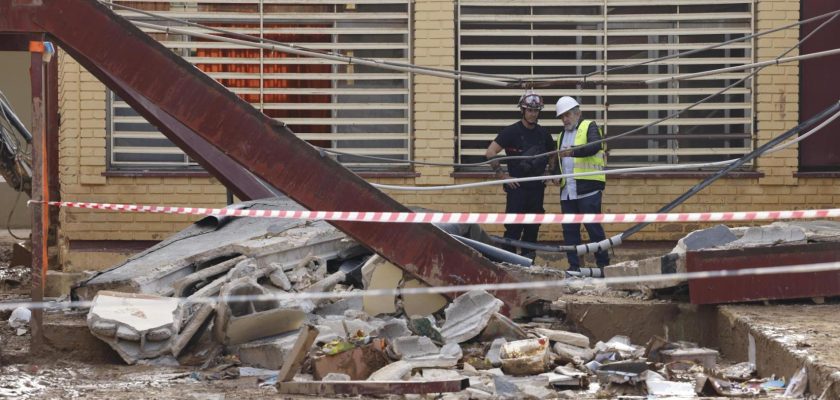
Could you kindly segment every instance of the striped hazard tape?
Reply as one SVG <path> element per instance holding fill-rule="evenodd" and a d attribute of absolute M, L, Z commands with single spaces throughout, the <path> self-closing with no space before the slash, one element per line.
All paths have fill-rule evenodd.
<path fill-rule="evenodd" d="M 232 209 L 137 205 L 79 202 L 49 202 L 50 206 L 126 212 L 181 214 L 292 219 L 371 222 L 386 223 L 468 223 L 491 224 L 550 224 L 583 223 L 700 222 L 777 220 L 833 218 L 840 217 L 840 209 L 791 210 L 785 211 L 706 212 L 702 213 L 635 213 L 613 214 L 523 214 L 483 213 L 398 212 L 315 211 L 267 210 Z M 37 200 L 29 203 L 43 203 Z"/>

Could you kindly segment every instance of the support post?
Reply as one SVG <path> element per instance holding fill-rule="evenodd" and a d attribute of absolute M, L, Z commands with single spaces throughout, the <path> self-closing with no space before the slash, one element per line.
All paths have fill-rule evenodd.
<path fill-rule="evenodd" d="M 41 201 L 32 205 L 32 228 L 31 232 L 32 248 L 31 283 L 31 301 L 36 304 L 43 301 L 45 283 L 48 261 L 47 250 L 48 246 L 47 239 L 49 224 L 49 215 L 47 203 L 49 199 L 46 142 L 46 130 L 44 104 L 44 78 L 43 70 L 45 46 L 43 41 L 32 40 L 29 45 L 29 49 L 31 57 L 30 74 L 32 93 L 32 156 L 33 169 L 32 186 L 32 200 Z M 30 351 L 36 353 L 44 342 L 43 329 L 43 309 L 36 306 L 32 310 L 30 325 L 32 331 Z"/>

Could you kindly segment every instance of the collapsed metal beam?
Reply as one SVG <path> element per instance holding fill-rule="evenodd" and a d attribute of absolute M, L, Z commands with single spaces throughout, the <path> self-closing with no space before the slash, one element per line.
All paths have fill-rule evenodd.
<path fill-rule="evenodd" d="M 405 212 L 406 208 L 336 162 L 326 157 L 298 138 L 282 124 L 266 116 L 95 0 L 0 0 L 0 32 L 47 32 L 68 53 L 157 127 L 170 139 L 237 193 L 250 193 L 236 177 L 243 177 L 242 169 L 218 165 L 226 157 L 311 210 Z M 335 226 L 429 285 L 473 284 L 516 281 L 514 276 L 458 242 L 431 224 L 377 224 L 353 222 L 333 222 Z M 511 308 L 517 309 L 536 298 L 535 294 L 525 291 L 507 291 L 496 294 Z M 215 158 L 199 151 L 205 144 L 216 150 Z"/>

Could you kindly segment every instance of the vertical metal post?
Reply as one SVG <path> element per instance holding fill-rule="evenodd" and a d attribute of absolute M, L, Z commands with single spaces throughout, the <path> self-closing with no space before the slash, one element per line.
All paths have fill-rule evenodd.
<path fill-rule="evenodd" d="M 49 225 L 49 215 L 47 203 L 49 199 L 47 162 L 48 158 L 46 151 L 46 130 L 44 104 L 44 81 L 43 66 L 45 46 L 43 41 L 30 41 L 29 48 L 31 57 L 30 74 L 32 93 L 32 159 L 33 174 L 32 181 L 32 200 L 40 201 L 32 206 L 32 228 L 31 232 L 32 248 L 31 283 L 31 301 L 36 304 L 43 301 L 48 259 L 47 251 L 48 247 L 47 237 Z M 43 308 L 33 307 L 30 325 L 32 331 L 30 351 L 37 351 L 44 342 L 43 331 Z"/>

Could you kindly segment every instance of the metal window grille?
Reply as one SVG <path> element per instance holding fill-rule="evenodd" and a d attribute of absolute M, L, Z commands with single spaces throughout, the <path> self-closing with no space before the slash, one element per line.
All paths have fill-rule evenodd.
<path fill-rule="evenodd" d="M 498 0 L 460 0 L 459 5 L 458 55 L 461 70 L 535 78 L 587 73 L 639 62 L 694 49 L 754 33 L 754 2 L 749 0 L 665 0 L 653 2 L 632 0 L 576 1 L 557 2 L 545 0 L 511 3 Z M 752 150 L 753 118 L 753 82 L 747 81 L 674 119 L 608 143 L 609 167 L 616 167 L 715 161 L 738 157 Z M 556 118 L 554 104 L 560 96 L 569 95 L 581 102 L 584 118 L 595 120 L 610 137 L 647 124 L 686 107 L 747 75 L 749 71 L 710 76 L 700 79 L 635 88 L 603 85 L 590 88 L 537 90 L 547 101 L 540 122 L 556 137 L 563 128 L 562 122 Z M 483 159 L 484 150 L 499 131 L 520 118 L 516 103 L 523 90 L 503 90 L 464 82 L 459 85 L 459 157 L 461 162 L 474 162 Z M 754 61 L 753 41 L 749 40 L 696 54 L 609 73 L 609 80 L 641 80 L 746 64 Z"/>
<path fill-rule="evenodd" d="M 299 137 L 315 145 L 352 153 L 402 159 L 410 158 L 410 98 L 411 78 L 409 74 L 252 48 L 229 43 L 192 38 L 186 35 L 166 34 L 143 28 L 152 36 L 267 115 L 285 123 Z M 410 2 L 406 0 L 332 0 L 147 1 L 119 1 L 124 5 L 250 35 L 353 56 L 401 62 L 411 62 Z M 163 169 L 198 168 L 197 164 L 114 94 L 108 96 L 110 121 L 109 169 Z M 341 156 L 338 160 L 356 169 L 385 169 L 393 166 L 356 157 Z M 129 19 L 165 25 L 177 23 L 159 20 L 132 11 L 114 10 Z M 206 29 L 188 28 L 203 33 L 214 33 Z"/>

